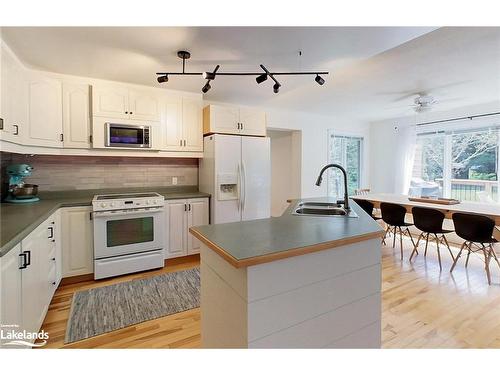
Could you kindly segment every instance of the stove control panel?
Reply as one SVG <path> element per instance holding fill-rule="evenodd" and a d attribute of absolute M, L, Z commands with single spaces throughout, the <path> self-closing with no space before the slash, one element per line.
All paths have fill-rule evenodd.
<path fill-rule="evenodd" d="M 123 194 L 116 194 L 116 196 L 109 195 L 105 196 L 95 196 L 92 202 L 93 210 L 95 212 L 101 211 L 118 210 L 140 208 L 159 207 L 164 205 L 164 197 L 156 193 L 151 193 L 151 196 L 144 196 L 136 197 L 140 194 L 130 194 L 130 196 Z"/>

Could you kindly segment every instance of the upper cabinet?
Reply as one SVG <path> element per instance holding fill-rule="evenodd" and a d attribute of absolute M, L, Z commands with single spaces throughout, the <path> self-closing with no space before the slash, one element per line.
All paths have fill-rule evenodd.
<path fill-rule="evenodd" d="M 92 91 L 92 108 L 94 116 L 108 117 L 112 118 L 151 121 L 159 121 L 160 117 L 160 104 L 158 96 L 148 90 L 142 90 L 130 89 L 126 87 L 117 85 L 95 85 Z"/>
<path fill-rule="evenodd" d="M 6 141 L 18 143 L 22 141 L 27 128 L 27 89 L 24 69 L 5 45 L 2 45 L 1 52 L 1 64 L 0 89 L 1 93 L 0 106 L 0 129 L 1 139 Z"/>
<path fill-rule="evenodd" d="M 53 147 L 62 147 L 63 136 L 62 115 L 62 84 L 60 80 L 55 79 L 36 73 L 30 73 L 28 79 L 28 128 L 23 142 L 28 145 L 46 146 Z"/>
<path fill-rule="evenodd" d="M 162 124 L 164 131 L 164 135 L 163 150 L 168 151 L 182 151 L 199 152 L 203 151 L 202 108 L 202 101 L 197 99 L 173 97 L 166 97 L 162 102 Z"/>
<path fill-rule="evenodd" d="M 63 82 L 63 144 L 65 148 L 90 148 L 90 111 L 89 98 L 90 86 L 86 84 Z"/>
<path fill-rule="evenodd" d="M 266 136 L 266 116 L 265 112 L 250 108 L 215 105 L 208 105 L 203 110 L 203 134 L 210 134 L 216 133 L 261 136 Z"/>

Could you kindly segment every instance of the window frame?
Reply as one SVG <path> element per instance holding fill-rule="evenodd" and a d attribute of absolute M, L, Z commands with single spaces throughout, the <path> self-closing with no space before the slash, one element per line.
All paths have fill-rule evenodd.
<path fill-rule="evenodd" d="M 364 160 L 365 152 L 365 135 L 360 133 L 354 132 L 347 132 L 337 131 L 334 129 L 327 129 L 327 163 L 333 163 L 330 159 L 330 140 L 336 137 L 349 138 L 356 139 L 360 141 L 359 154 L 358 173 L 359 177 L 358 182 L 358 189 L 362 187 L 364 182 L 364 168 L 365 164 Z M 330 196 L 329 188 L 330 184 L 331 174 L 327 172 L 327 196 Z M 344 160 L 342 165 L 345 169 L 346 157 L 346 152 L 343 152 L 342 156 Z M 346 148 L 344 143 L 343 149 Z"/>

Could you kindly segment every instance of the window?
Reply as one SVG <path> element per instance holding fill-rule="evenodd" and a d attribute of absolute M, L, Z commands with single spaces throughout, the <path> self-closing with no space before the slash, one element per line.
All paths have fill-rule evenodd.
<path fill-rule="evenodd" d="M 413 174 L 409 194 L 418 196 L 425 195 L 455 198 L 464 201 L 473 201 L 498 202 L 498 162 L 499 130 L 495 128 L 483 129 L 485 128 L 418 134 Z"/>
<path fill-rule="evenodd" d="M 338 163 L 345 168 L 347 172 L 348 182 L 348 192 L 350 195 L 354 194 L 355 190 L 360 188 L 361 180 L 362 155 L 363 147 L 363 138 L 359 137 L 346 136 L 335 134 L 331 131 L 328 132 L 328 163 Z M 328 169 L 328 196 L 332 196 L 340 198 L 344 196 L 344 190 L 342 173 L 337 169 Z"/>

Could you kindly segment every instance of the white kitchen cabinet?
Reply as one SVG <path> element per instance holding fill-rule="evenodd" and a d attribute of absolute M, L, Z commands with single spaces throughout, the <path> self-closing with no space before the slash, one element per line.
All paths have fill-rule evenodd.
<path fill-rule="evenodd" d="M 192 199 L 188 200 L 188 210 L 187 237 L 187 251 L 188 255 L 193 254 L 199 253 L 201 248 L 201 242 L 189 233 L 189 227 L 196 226 L 205 225 L 209 223 L 209 207 L 207 198 L 201 198 L 199 199 Z"/>
<path fill-rule="evenodd" d="M 95 85 L 92 89 L 93 116 L 107 117 L 111 118 L 150 121 L 159 121 L 160 117 L 160 98 L 151 91 L 145 90 L 138 90 L 119 85 Z"/>
<path fill-rule="evenodd" d="M 187 226 L 187 205 L 186 200 L 170 200 L 165 202 L 166 216 L 166 231 L 167 237 L 165 242 L 166 246 L 166 258 L 172 258 L 187 255 L 187 246 L 185 233 L 185 229 Z"/>
<path fill-rule="evenodd" d="M 65 277 L 75 276 L 93 273 L 93 227 L 91 217 L 91 207 L 72 207 L 61 209 L 62 265 L 62 276 Z"/>
<path fill-rule="evenodd" d="M 202 109 L 202 105 L 201 101 L 194 99 L 188 99 L 184 98 L 182 108 L 183 137 L 184 139 L 184 151 L 203 151 L 203 132 Z"/>
<path fill-rule="evenodd" d="M 245 135 L 262 136 L 266 136 L 266 116 L 265 112 L 249 108 L 242 107 L 239 112 L 240 114 L 240 134 Z"/>
<path fill-rule="evenodd" d="M 266 136 L 266 113 L 253 108 L 237 107 L 217 105 L 208 105 L 203 110 L 203 130 L 204 134 L 211 134 L 215 133 L 260 136 Z"/>
<path fill-rule="evenodd" d="M 168 151 L 184 151 L 199 152 L 203 151 L 203 133 L 202 110 L 202 102 L 196 99 L 173 97 L 168 97 L 163 100 L 162 109 L 162 125 L 164 129 L 164 135 L 163 150 Z"/>
<path fill-rule="evenodd" d="M 166 245 L 165 258 L 171 258 L 189 255 L 199 253 L 200 249 L 200 244 L 188 231 L 191 226 L 205 225 L 209 223 L 209 207 L 208 198 L 194 198 L 192 199 L 170 200 L 165 201 L 166 221 Z"/>
<path fill-rule="evenodd" d="M 1 122 L 0 127 L 0 135 L 2 140 L 17 143 L 22 143 L 27 127 L 27 88 L 24 69 L 5 45 L 2 45 L 1 52 L 1 65 L 0 88 L 1 92 L 0 105 L 1 110 L 0 113 Z"/>
<path fill-rule="evenodd" d="M 90 86 L 86 84 L 63 82 L 62 91 L 63 89 L 63 146 L 66 148 L 89 148 L 90 146 Z"/>
<path fill-rule="evenodd" d="M 62 84 L 60 80 L 50 78 L 35 72 L 30 72 L 28 82 L 28 128 L 24 140 L 24 144 L 29 145 L 53 147 L 62 147 L 63 134 L 62 117 Z"/>
<path fill-rule="evenodd" d="M 160 115 L 160 105 L 158 95 L 146 90 L 129 90 L 129 113 L 130 119 L 152 121 L 159 121 Z"/>
<path fill-rule="evenodd" d="M 18 244 L 0 259 L 0 323 L 4 325 L 18 325 L 14 329 L 15 333 L 23 330 L 22 315 L 22 287 L 21 272 L 20 268 L 21 264 L 20 258 L 21 248 L 21 244 Z M 0 338 L 0 348 L 6 342 L 10 340 Z"/>

